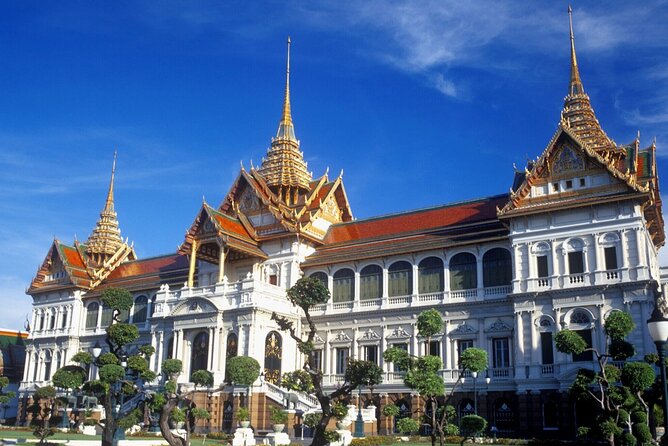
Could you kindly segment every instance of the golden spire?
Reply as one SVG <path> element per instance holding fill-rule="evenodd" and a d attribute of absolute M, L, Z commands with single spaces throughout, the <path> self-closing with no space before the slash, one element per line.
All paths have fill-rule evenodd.
<path fill-rule="evenodd" d="M 90 236 L 86 242 L 86 252 L 94 263 L 101 264 L 108 258 L 114 255 L 119 249 L 123 245 L 116 213 L 114 209 L 114 199 L 113 192 L 117 153 L 115 150 L 109 188 L 104 207 L 100 214 L 100 218 Z"/>
<path fill-rule="evenodd" d="M 596 117 L 590 101 L 589 97 L 585 92 L 583 84 L 580 77 L 575 50 L 572 14 L 572 9 L 570 4 L 568 8 L 570 31 L 570 50 L 571 51 L 569 92 L 564 101 L 564 107 L 562 111 L 562 120 L 565 126 L 573 132 L 586 144 L 592 149 L 598 152 L 605 152 L 615 148 L 615 144 L 610 140 L 602 129 Z"/>
<path fill-rule="evenodd" d="M 584 94 L 584 88 L 580 78 L 576 55 L 574 40 L 573 26 L 572 15 L 572 8 L 569 4 L 568 8 L 570 31 L 571 57 L 571 72 L 569 94 L 571 95 Z"/>
<path fill-rule="evenodd" d="M 291 114 L 290 97 L 290 54 L 291 40 L 288 36 L 287 43 L 287 54 L 285 95 L 282 114 L 276 137 L 272 138 L 272 142 L 266 156 L 257 172 L 263 176 L 267 184 L 271 188 L 288 204 L 296 204 L 299 198 L 299 190 L 307 191 L 312 178 L 307 169 L 307 165 L 299 148 L 299 142 L 296 138 Z"/>
<path fill-rule="evenodd" d="M 291 40 L 288 35 L 287 44 L 286 82 L 285 94 L 282 117 L 278 129 L 276 137 L 278 139 L 286 139 L 296 141 L 294 126 L 291 115 L 290 100 L 290 52 Z"/>

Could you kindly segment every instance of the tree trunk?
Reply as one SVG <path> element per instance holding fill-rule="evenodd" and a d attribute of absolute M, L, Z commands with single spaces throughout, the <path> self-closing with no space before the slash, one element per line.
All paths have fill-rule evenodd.
<path fill-rule="evenodd" d="M 181 437 L 176 435 L 171 432 L 169 425 L 169 418 L 172 411 L 178 404 L 178 399 L 174 398 L 169 398 L 165 405 L 162 408 L 159 421 L 160 430 L 163 437 L 169 444 L 171 446 L 187 446 L 186 440 Z"/>
<path fill-rule="evenodd" d="M 105 399 L 105 423 L 102 436 L 102 446 L 111 446 L 113 441 L 113 437 L 116 429 L 116 421 L 113 414 L 112 409 L 113 408 L 111 395 L 108 394 Z"/>
<path fill-rule="evenodd" d="M 324 395 L 321 390 L 316 392 L 316 394 L 320 403 L 322 411 L 322 417 L 319 423 L 315 427 L 312 441 L 311 446 L 325 446 L 328 442 L 325 437 L 325 432 L 328 424 L 331 418 L 331 411 L 330 398 Z"/>

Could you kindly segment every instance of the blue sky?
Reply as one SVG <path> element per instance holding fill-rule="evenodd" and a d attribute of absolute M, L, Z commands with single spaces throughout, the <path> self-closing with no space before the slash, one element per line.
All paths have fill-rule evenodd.
<path fill-rule="evenodd" d="M 0 258 L 0 327 L 19 329 L 31 306 L 24 291 L 55 237 L 67 243 L 88 238 L 102 208 L 114 149 L 118 149 L 116 205 L 123 235 L 133 241 L 140 258 L 169 253 L 181 242 L 203 199 L 218 205 L 238 173 L 240 162 L 259 164 L 277 128 L 283 96 L 286 36 L 292 35 L 292 109 L 298 137 L 311 171 L 319 177 L 328 166 L 333 176 L 342 170 L 354 216 L 361 218 L 506 192 L 511 184 L 514 163 L 520 166 L 541 153 L 555 130 L 570 76 L 567 2 L 548 1 L 523 2 L 419 0 L 340 2 L 313 1 L 295 2 L 196 1 L 60 2 L 17 1 L 0 3 L 0 243 L 6 254 Z M 664 174 L 668 152 L 668 5 L 666 1 L 624 2 L 589 1 L 573 4 L 577 52 L 583 81 L 603 128 L 618 144 L 632 141 L 639 129 L 644 147 L 657 137 L 660 176 Z"/>

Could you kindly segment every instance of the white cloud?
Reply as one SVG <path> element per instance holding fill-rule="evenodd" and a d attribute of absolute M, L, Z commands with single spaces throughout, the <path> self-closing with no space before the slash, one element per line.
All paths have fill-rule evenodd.
<path fill-rule="evenodd" d="M 444 78 L 444 77 L 440 72 L 434 76 L 433 81 L 435 88 L 440 92 L 447 96 L 457 97 L 457 89 L 454 83 Z"/>

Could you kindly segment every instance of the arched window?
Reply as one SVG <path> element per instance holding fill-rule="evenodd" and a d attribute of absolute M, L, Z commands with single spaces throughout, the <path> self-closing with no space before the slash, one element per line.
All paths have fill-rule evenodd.
<path fill-rule="evenodd" d="M 439 292 L 444 291 L 444 269 L 443 262 L 440 258 L 434 257 L 428 257 L 420 262 L 418 266 L 418 285 L 420 294 Z"/>
<path fill-rule="evenodd" d="M 149 313 L 152 317 L 156 310 L 156 296 L 153 296 L 150 301 L 150 309 L 148 313 Z"/>
<path fill-rule="evenodd" d="M 51 352 L 47 350 L 45 353 L 44 360 L 44 380 L 47 381 L 51 379 L 52 360 L 52 356 Z"/>
<path fill-rule="evenodd" d="M 264 376 L 266 381 L 271 383 L 276 384 L 280 381 L 281 373 L 282 347 L 282 339 L 280 333 L 273 331 L 267 335 L 265 342 Z"/>
<path fill-rule="evenodd" d="M 450 290 L 460 290 L 477 288 L 477 263 L 476 258 L 473 254 L 464 252 L 456 255 L 451 259 L 449 264 L 450 274 Z"/>
<path fill-rule="evenodd" d="M 565 248 L 567 253 L 568 267 L 568 274 L 580 274 L 584 273 L 585 268 L 584 249 L 584 244 L 582 240 L 576 239 L 570 239 L 566 244 Z"/>
<path fill-rule="evenodd" d="M 56 322 L 56 312 L 55 310 L 51 310 L 49 313 L 49 329 L 52 330 L 56 328 L 55 326 Z"/>
<path fill-rule="evenodd" d="M 592 339 L 591 318 L 589 314 L 584 310 L 579 309 L 572 312 L 570 316 L 568 328 L 574 331 L 581 336 L 584 340 L 588 349 L 592 349 Z M 593 353 L 591 350 L 587 350 L 579 354 L 573 354 L 572 359 L 575 362 L 584 362 L 593 360 Z"/>
<path fill-rule="evenodd" d="M 112 322 L 113 310 L 109 307 L 103 303 L 102 306 L 101 327 L 105 328 L 112 324 L 110 323 Z"/>
<path fill-rule="evenodd" d="M 509 436 L 515 433 L 515 412 L 510 402 L 504 399 L 496 400 L 494 407 L 494 421 L 499 433 L 504 436 Z"/>
<path fill-rule="evenodd" d="M 193 341 L 191 353 L 191 363 L 190 372 L 191 376 L 195 371 L 202 370 L 208 370 L 208 361 L 209 339 L 209 334 L 203 331 L 196 335 Z"/>
<path fill-rule="evenodd" d="M 475 411 L 474 403 L 472 400 L 468 399 L 464 399 L 460 401 L 459 406 L 459 413 L 460 421 L 465 416 L 470 415 L 474 415 Z"/>
<path fill-rule="evenodd" d="M 333 279 L 333 302 L 345 302 L 354 300 L 354 272 L 350 269 L 343 269 L 335 272 Z"/>
<path fill-rule="evenodd" d="M 167 346 L 166 359 L 173 359 L 173 355 L 174 339 L 173 337 L 170 337 L 168 341 Z"/>
<path fill-rule="evenodd" d="M 136 298 L 134 303 L 133 318 L 133 323 L 137 324 L 145 322 L 147 318 L 148 304 L 148 298 L 142 295 Z"/>
<path fill-rule="evenodd" d="M 311 278 L 318 279 L 327 289 L 328 285 L 328 277 L 326 273 L 322 272 L 319 271 L 314 273 L 309 276 Z"/>
<path fill-rule="evenodd" d="M 66 306 L 63 310 L 61 318 L 61 328 L 64 329 L 67 327 L 68 323 L 68 318 L 69 316 L 67 307 Z"/>
<path fill-rule="evenodd" d="M 484 287 L 491 287 L 509 285 L 512 279 L 512 271 L 511 256 L 509 251 L 503 248 L 494 248 L 487 251 L 483 256 L 483 281 Z"/>
<path fill-rule="evenodd" d="M 409 262 L 403 261 L 398 261 L 391 265 L 388 270 L 388 292 L 389 296 L 404 296 L 412 294 L 412 266 Z"/>
<path fill-rule="evenodd" d="M 86 319 L 85 328 L 88 329 L 95 328 L 97 325 L 98 315 L 99 309 L 99 305 L 97 302 L 93 302 L 88 305 L 86 312 Z"/>
<path fill-rule="evenodd" d="M 360 275 L 360 300 L 373 299 L 377 299 L 382 297 L 382 267 L 375 265 L 368 265 L 361 270 Z"/>
<path fill-rule="evenodd" d="M 234 333 L 230 333 L 227 338 L 226 347 L 226 360 L 237 356 L 238 340 L 238 336 Z M 227 367 L 225 373 L 225 382 L 229 382 L 227 375 Z"/>
<path fill-rule="evenodd" d="M 230 333 L 227 338 L 226 351 L 226 358 L 229 359 L 229 358 L 237 356 L 238 340 L 237 335 L 234 333 Z"/>

